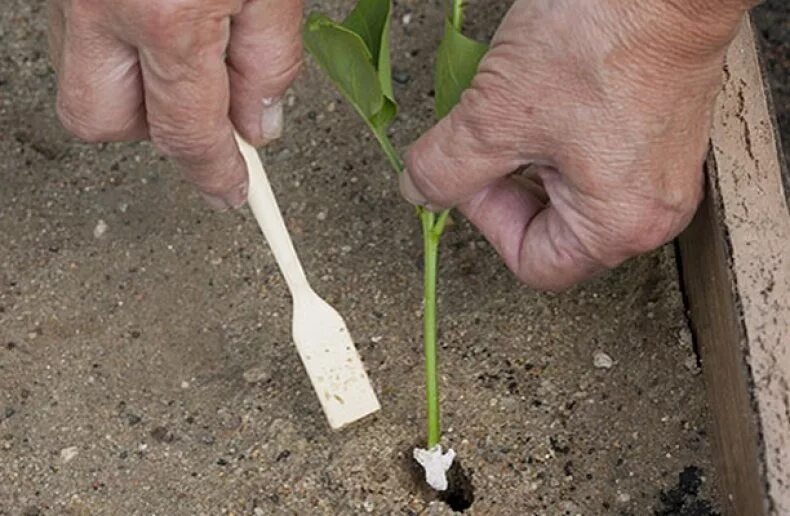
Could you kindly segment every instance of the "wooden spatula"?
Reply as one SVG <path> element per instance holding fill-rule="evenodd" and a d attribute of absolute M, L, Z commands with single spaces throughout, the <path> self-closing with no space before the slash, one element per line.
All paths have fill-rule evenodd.
<path fill-rule="evenodd" d="M 309 284 L 297 255 L 256 149 L 236 135 L 238 146 L 247 165 L 250 178 L 248 201 L 254 215 L 268 243 L 289 288 L 293 301 L 293 319 L 292 332 L 293 340 L 329 423 L 332 429 L 338 429 L 380 409 L 380 405 L 343 319 L 334 308 L 316 294 Z"/>

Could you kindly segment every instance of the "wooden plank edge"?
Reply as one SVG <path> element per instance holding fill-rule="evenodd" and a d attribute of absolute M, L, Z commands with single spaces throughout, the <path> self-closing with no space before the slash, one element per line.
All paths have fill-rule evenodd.
<path fill-rule="evenodd" d="M 763 78 L 764 93 L 770 118 L 770 122 L 774 132 L 774 136 L 778 150 L 779 164 L 783 182 L 786 203 L 790 206 L 790 171 L 787 165 L 787 158 L 783 151 L 783 139 L 778 121 L 772 92 L 764 57 L 762 52 L 763 40 L 758 37 L 759 31 L 753 20 L 750 25 L 755 38 L 755 43 L 757 50 L 757 59 L 760 72 Z"/>
<path fill-rule="evenodd" d="M 690 226 L 679 239 L 680 260 L 693 329 L 699 347 L 712 414 L 714 440 L 726 513 L 739 515 L 790 514 L 790 335 L 790 276 L 787 259 L 790 254 L 790 214 L 783 186 L 783 167 L 750 19 L 745 21 L 727 56 L 725 85 L 717 101 L 711 140 L 711 151 L 707 166 L 707 196 Z"/>

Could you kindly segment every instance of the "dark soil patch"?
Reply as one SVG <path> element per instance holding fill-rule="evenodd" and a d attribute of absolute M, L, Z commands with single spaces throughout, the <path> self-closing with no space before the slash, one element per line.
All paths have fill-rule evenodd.
<path fill-rule="evenodd" d="M 661 492 L 659 498 L 662 505 L 655 513 L 656 516 L 718 516 L 718 512 L 714 511 L 712 504 L 707 500 L 699 497 L 699 492 L 703 482 L 703 475 L 701 470 L 695 466 L 688 466 L 678 476 L 678 484 L 670 489 Z"/>
<path fill-rule="evenodd" d="M 449 507 L 455 511 L 462 512 L 471 507 L 474 500 L 474 488 L 470 474 L 466 470 L 457 456 L 448 473 L 448 489 L 439 493 L 439 499 L 446 503 Z"/>

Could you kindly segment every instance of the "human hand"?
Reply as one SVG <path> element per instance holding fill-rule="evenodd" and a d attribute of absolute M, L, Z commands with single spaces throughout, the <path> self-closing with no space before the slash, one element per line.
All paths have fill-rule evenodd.
<path fill-rule="evenodd" d="M 241 206 L 247 198 L 247 171 L 234 139 L 234 127 L 253 145 L 261 145 L 281 136 L 283 116 L 280 98 L 296 73 L 302 60 L 300 33 L 302 0 L 177 0 L 162 2 L 143 0 L 50 0 L 50 53 L 58 78 L 57 112 L 66 129 L 88 142 L 132 140 L 150 138 L 159 151 L 174 158 L 188 180 L 196 185 L 211 206 L 218 209 Z"/>
<path fill-rule="evenodd" d="M 450 114 L 414 143 L 407 154 L 406 171 L 401 177 L 401 192 L 411 202 L 436 208 L 455 206 L 487 237 L 513 272 L 527 284 L 540 289 L 561 290 L 640 253 L 654 249 L 677 235 L 689 222 L 702 196 L 704 179 L 702 166 L 707 149 L 713 102 L 721 86 L 723 56 L 749 1 L 745 0 L 697 0 L 681 2 L 517 0 L 502 22 L 470 88 Z M 512 174 L 527 165 L 526 174 Z"/>

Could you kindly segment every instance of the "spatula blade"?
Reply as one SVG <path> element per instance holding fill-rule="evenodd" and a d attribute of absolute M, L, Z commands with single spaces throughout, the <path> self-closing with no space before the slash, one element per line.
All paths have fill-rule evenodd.
<path fill-rule="evenodd" d="M 295 299 L 294 307 L 293 328 L 293 339 L 331 428 L 336 430 L 379 410 L 380 405 L 367 374 L 344 321 L 335 309 L 316 294 L 311 291 Z"/>

